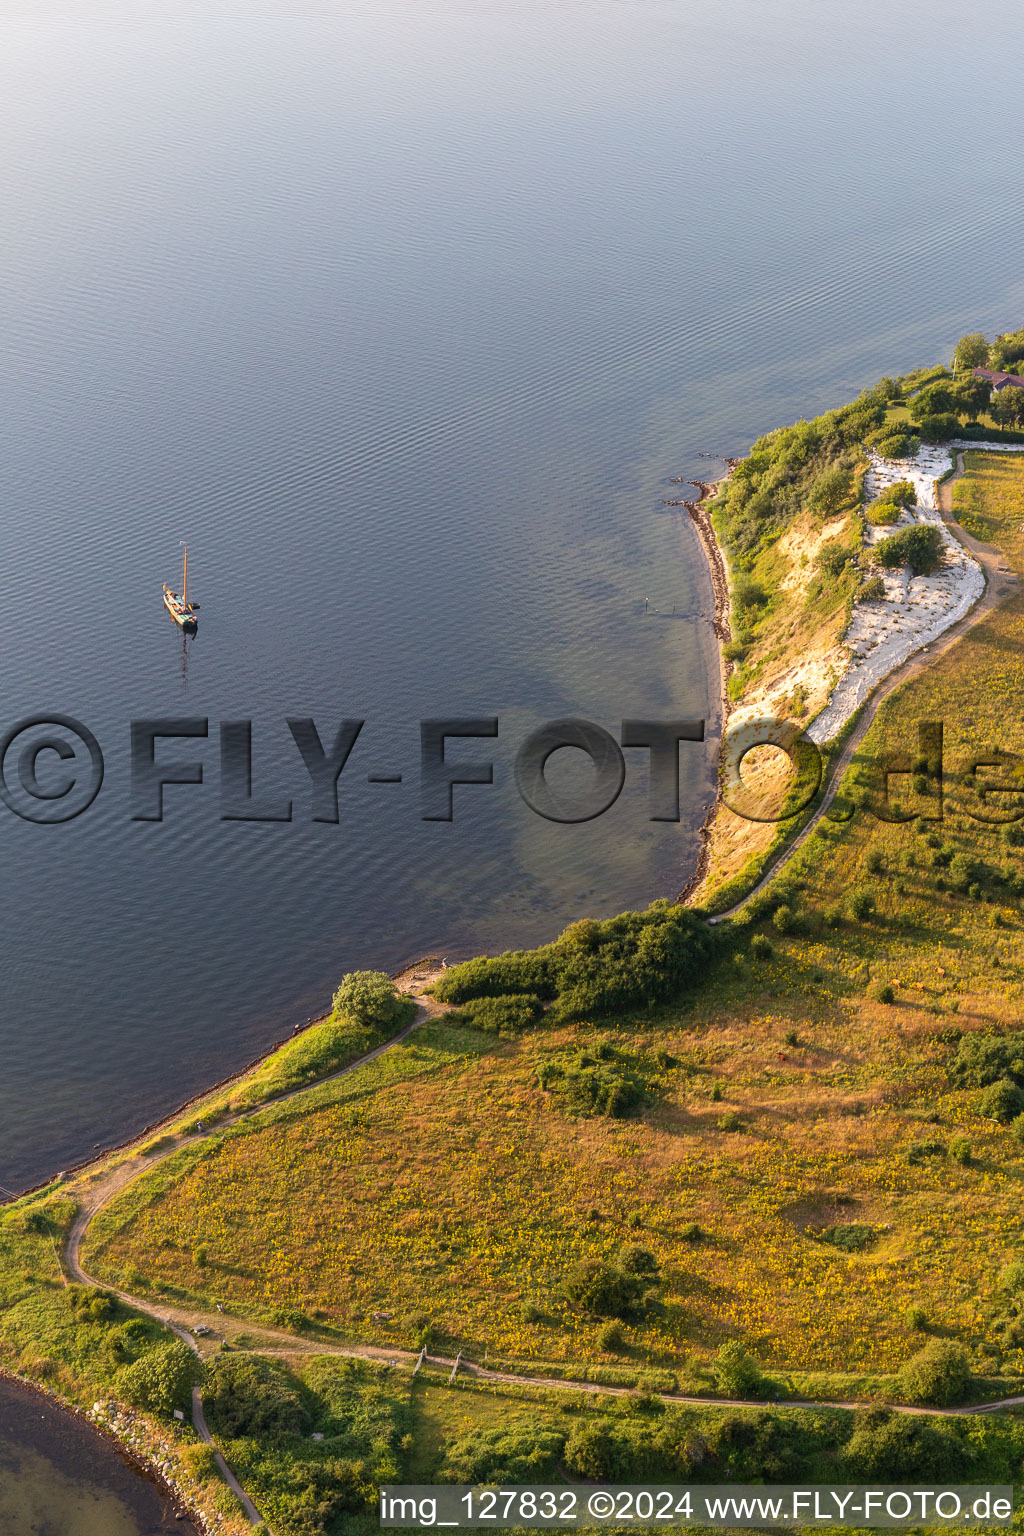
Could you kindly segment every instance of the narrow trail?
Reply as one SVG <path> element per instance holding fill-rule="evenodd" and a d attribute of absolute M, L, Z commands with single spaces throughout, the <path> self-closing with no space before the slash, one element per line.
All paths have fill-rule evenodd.
<path fill-rule="evenodd" d="M 831 766 L 824 792 L 810 819 L 795 838 L 782 850 L 753 888 L 734 906 L 709 918 L 710 925 L 718 924 L 736 915 L 750 898 L 766 888 L 814 832 L 833 804 L 843 777 L 875 719 L 879 708 L 886 698 L 905 683 L 919 676 L 1007 598 L 1019 590 L 1019 579 L 1001 551 L 974 538 L 953 517 L 952 485 L 965 473 L 964 452 L 959 451 L 955 473 L 937 487 L 939 510 L 947 527 L 981 565 L 985 576 L 985 590 L 969 613 L 935 640 L 917 652 L 886 678 L 882 679 L 862 707 L 860 718 L 839 756 Z"/>

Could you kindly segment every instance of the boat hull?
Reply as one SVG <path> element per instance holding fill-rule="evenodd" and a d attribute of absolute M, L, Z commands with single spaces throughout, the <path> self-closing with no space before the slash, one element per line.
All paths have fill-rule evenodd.
<path fill-rule="evenodd" d="M 194 633 L 198 627 L 198 621 L 194 613 L 190 608 L 183 605 L 175 595 L 165 591 L 163 600 L 165 607 L 173 619 L 184 631 Z"/>

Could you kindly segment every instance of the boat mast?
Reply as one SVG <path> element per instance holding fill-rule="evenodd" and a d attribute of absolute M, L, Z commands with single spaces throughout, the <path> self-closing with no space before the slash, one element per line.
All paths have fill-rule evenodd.
<path fill-rule="evenodd" d="M 184 606 L 187 606 L 187 543 L 184 543 L 184 550 L 183 590 L 182 601 Z"/>

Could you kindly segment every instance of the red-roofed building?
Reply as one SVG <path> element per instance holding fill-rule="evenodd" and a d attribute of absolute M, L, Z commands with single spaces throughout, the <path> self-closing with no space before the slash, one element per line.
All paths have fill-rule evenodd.
<path fill-rule="evenodd" d="M 971 370 L 974 376 L 987 380 L 995 393 L 1008 386 L 1024 389 L 1024 377 L 1017 376 L 1006 372 L 992 370 L 978 367 Z"/>

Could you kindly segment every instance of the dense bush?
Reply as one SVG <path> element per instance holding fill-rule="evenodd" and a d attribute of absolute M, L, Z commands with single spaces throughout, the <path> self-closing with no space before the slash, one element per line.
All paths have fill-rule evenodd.
<path fill-rule="evenodd" d="M 979 1088 L 988 1086 L 1007 1076 L 1016 1082 L 1024 1081 L 1024 1039 L 1019 1035 L 1002 1036 L 978 1033 L 962 1035 L 949 1067 L 950 1076 L 958 1086 Z"/>
<path fill-rule="evenodd" d="M 535 995 L 523 993 L 505 996 L 472 999 L 459 1010 L 459 1015 L 476 1027 L 496 1034 L 504 1038 L 512 1038 L 532 1026 L 543 1014 L 543 1001 Z"/>
<path fill-rule="evenodd" d="M 971 1383 L 971 1375 L 967 1353 L 961 1345 L 947 1340 L 933 1339 L 904 1365 L 898 1376 L 900 1393 L 911 1403 L 950 1406 L 962 1401 Z"/>
<path fill-rule="evenodd" d="M 872 601 L 885 600 L 885 586 L 884 579 L 877 574 L 866 579 L 861 585 L 856 594 L 859 601 Z"/>
<path fill-rule="evenodd" d="M 461 1004 L 480 997 L 525 994 L 555 1000 L 554 1017 L 568 1019 L 599 1015 L 640 1005 L 651 1006 L 702 980 L 722 938 L 695 911 L 660 900 L 645 911 L 624 914 L 604 921 L 583 920 L 570 926 L 555 943 L 535 952 L 511 952 L 492 959 L 476 959 L 451 968 L 436 986 L 436 994 L 441 1000 Z"/>
<path fill-rule="evenodd" d="M 94 1323 L 107 1321 L 113 1318 L 117 1310 L 117 1300 L 112 1292 L 94 1286 L 68 1285 L 66 1295 L 76 1322 L 81 1323 Z"/>
<path fill-rule="evenodd" d="M 493 1483 L 539 1483 L 555 1477 L 565 1442 L 564 1433 L 537 1424 L 517 1425 L 506 1428 L 472 1430 L 457 1439 L 449 1446 L 442 1474 L 443 1480 L 468 1484 Z"/>
<path fill-rule="evenodd" d="M 293 1379 L 285 1369 L 262 1357 L 232 1353 L 217 1356 L 209 1368 L 203 1395 L 204 1408 L 211 1425 L 218 1434 L 225 1438 L 267 1436 L 274 1439 L 303 1433 L 309 1426 L 309 1417 Z"/>
<path fill-rule="evenodd" d="M 118 1390 L 135 1407 L 154 1412 L 169 1413 L 174 1409 L 188 1411 L 193 1387 L 202 1379 L 203 1367 L 198 1358 L 185 1343 L 176 1340 L 149 1351 L 119 1372 L 117 1379 Z"/>
<path fill-rule="evenodd" d="M 868 521 L 877 526 L 897 521 L 903 509 L 914 507 L 917 503 L 916 488 L 911 480 L 903 480 L 886 487 L 864 513 Z"/>
<path fill-rule="evenodd" d="M 440 1000 L 458 1005 L 483 997 L 498 997 L 516 994 L 534 995 L 550 1001 L 557 993 L 557 972 L 552 959 L 551 945 L 535 951 L 511 951 L 492 958 L 476 958 L 449 968 L 435 986 L 435 994 Z"/>
<path fill-rule="evenodd" d="M 944 412 L 935 414 L 924 415 L 917 421 L 916 426 L 922 440 L 934 443 L 944 442 L 959 435 L 960 431 L 959 417 L 951 412 Z"/>
<path fill-rule="evenodd" d="M 626 1319 L 641 1310 L 651 1292 L 660 1283 L 658 1270 L 639 1272 L 593 1257 L 578 1260 L 565 1277 L 562 1287 L 569 1300 L 593 1316 Z"/>
<path fill-rule="evenodd" d="M 1008 1124 L 1024 1111 L 1024 1091 L 1013 1078 L 1003 1077 L 987 1088 L 982 1097 L 979 1108 L 982 1115 L 1002 1123 Z"/>
<path fill-rule="evenodd" d="M 585 1050 L 567 1051 L 548 1058 L 538 1067 L 537 1080 L 542 1089 L 555 1093 L 570 1113 L 583 1116 L 604 1115 L 615 1118 L 623 1116 L 640 1103 L 644 1096 L 643 1084 L 632 1063 L 606 1044 L 591 1051 Z"/>
<path fill-rule="evenodd" d="M 759 551 L 772 545 L 793 518 L 807 507 L 823 516 L 834 515 L 852 495 L 851 478 L 860 458 L 860 446 L 866 436 L 881 425 L 889 395 L 881 385 L 845 407 L 773 432 L 755 441 L 749 456 L 738 464 L 716 498 L 715 513 L 735 568 L 748 566 Z"/>
<path fill-rule="evenodd" d="M 854 551 L 830 542 L 819 553 L 817 559 L 818 568 L 826 577 L 835 578 L 841 574 L 847 565 L 854 557 Z"/>
<path fill-rule="evenodd" d="M 758 1363 L 747 1351 L 740 1341 L 732 1340 L 722 1345 L 715 1356 L 713 1364 L 719 1387 L 726 1395 L 737 1397 L 750 1397 L 759 1395 L 764 1389 L 765 1379 Z"/>
<path fill-rule="evenodd" d="M 396 1014 L 400 1003 L 393 981 L 386 973 L 378 971 L 361 971 L 347 974 L 342 980 L 334 995 L 333 1002 L 334 1012 L 364 1026 L 380 1027 L 392 1021 Z"/>
<path fill-rule="evenodd" d="M 844 1474 L 852 1479 L 886 1480 L 940 1478 L 950 1481 L 969 1469 L 973 1454 L 961 1438 L 956 1425 L 917 1415 L 899 1414 L 880 1407 L 858 1411 L 854 1432 L 841 1452 L 840 1461 Z"/>
<path fill-rule="evenodd" d="M 869 446 L 873 448 L 883 457 L 890 460 L 897 460 L 912 457 L 916 454 L 920 445 L 919 438 L 911 433 L 908 427 L 886 422 L 884 426 L 869 434 L 867 440 Z"/>
<path fill-rule="evenodd" d="M 943 537 L 940 529 L 932 524 L 918 523 L 911 527 L 905 528 L 881 541 L 875 546 L 874 555 L 878 563 L 887 568 L 909 565 L 915 575 L 929 575 L 940 563 L 943 552 Z"/>

